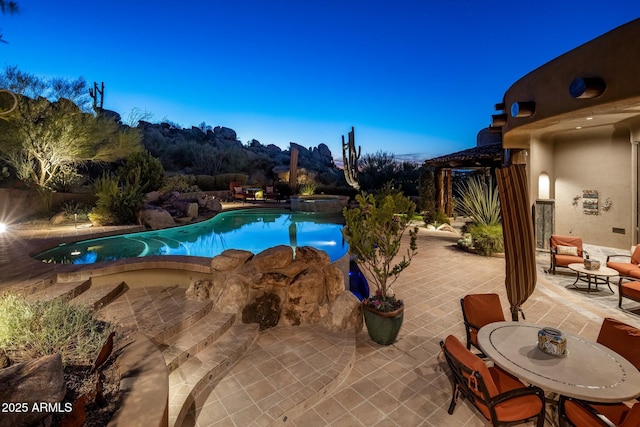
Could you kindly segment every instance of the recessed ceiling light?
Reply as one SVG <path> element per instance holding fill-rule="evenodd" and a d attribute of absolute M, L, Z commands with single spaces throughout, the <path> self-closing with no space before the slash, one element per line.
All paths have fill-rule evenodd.
<path fill-rule="evenodd" d="M 582 127 L 581 126 L 577 126 L 576 129 L 582 129 Z"/>
<path fill-rule="evenodd" d="M 586 120 L 593 120 L 593 117 L 587 117 Z"/>

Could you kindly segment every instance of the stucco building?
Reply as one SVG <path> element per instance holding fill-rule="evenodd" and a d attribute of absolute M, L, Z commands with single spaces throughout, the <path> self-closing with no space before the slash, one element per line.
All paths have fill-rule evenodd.
<path fill-rule="evenodd" d="M 514 163 L 526 163 L 528 167 L 530 200 L 536 204 L 536 232 L 581 236 L 589 244 L 626 249 L 638 242 L 639 205 L 638 144 L 640 140 L 640 18 L 613 30 L 552 60 L 519 79 L 505 93 L 502 102 L 496 104 L 496 113 L 492 118 L 491 130 L 502 134 L 502 146 Z"/>

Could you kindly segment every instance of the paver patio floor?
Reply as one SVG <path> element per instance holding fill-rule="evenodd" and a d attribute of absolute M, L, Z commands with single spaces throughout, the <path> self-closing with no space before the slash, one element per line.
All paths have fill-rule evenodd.
<path fill-rule="evenodd" d="M 406 304 L 404 323 L 397 342 L 390 346 L 380 346 L 370 341 L 365 329 L 356 338 L 356 355 L 353 367 L 344 380 L 324 399 L 295 417 L 280 421 L 280 425 L 301 426 L 484 426 L 485 419 L 465 401 L 460 402 L 452 416 L 447 413 L 452 388 L 440 357 L 439 341 L 452 334 L 463 340 L 464 332 L 459 299 L 466 294 L 495 292 L 500 295 L 506 318 L 510 317 L 504 286 L 504 258 L 486 258 L 460 251 L 455 246 L 458 237 L 452 233 L 421 230 L 418 237 L 419 254 L 393 287 Z M 569 273 L 547 274 L 543 271 L 548 265 L 548 254 L 540 253 L 538 257 L 538 280 L 536 290 L 523 307 L 527 322 L 542 323 L 595 341 L 603 317 L 613 317 L 640 328 L 640 316 L 617 308 L 617 294 L 611 295 L 606 286 L 600 286 L 600 291 L 589 293 L 571 288 L 575 276 Z M 34 231 L 19 230 L 0 237 L 0 290 L 16 283 L 27 283 L 57 267 L 37 262 L 27 257 L 34 247 L 69 236 L 87 234 L 105 230 L 58 227 Z M 233 425 L 225 413 L 213 410 L 211 418 L 201 416 L 197 421 L 198 426 Z M 310 366 L 309 372 L 315 372 L 316 367 Z M 634 307 L 629 300 L 624 306 Z"/>

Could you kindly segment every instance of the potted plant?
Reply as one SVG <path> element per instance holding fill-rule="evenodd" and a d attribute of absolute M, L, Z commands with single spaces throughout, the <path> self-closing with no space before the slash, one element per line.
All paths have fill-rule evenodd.
<path fill-rule="evenodd" d="M 389 345 L 395 341 L 402 324 L 404 307 L 404 303 L 392 293 L 391 287 L 402 271 L 408 267 L 417 250 L 417 226 L 409 231 L 410 243 L 406 253 L 401 260 L 394 259 L 400 250 L 402 236 L 408 227 L 415 211 L 415 204 L 401 193 L 383 195 L 378 200 L 372 195 L 356 195 L 358 206 L 354 208 L 345 208 L 343 212 L 346 223 L 343 232 L 350 247 L 350 253 L 355 256 L 355 261 L 367 272 L 366 276 L 375 288 L 375 293 L 362 301 L 365 323 L 370 336 L 378 344 Z"/>

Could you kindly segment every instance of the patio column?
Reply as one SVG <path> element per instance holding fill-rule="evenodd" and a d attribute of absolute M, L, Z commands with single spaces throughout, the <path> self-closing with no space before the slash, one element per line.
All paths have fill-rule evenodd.
<path fill-rule="evenodd" d="M 639 243 L 640 214 L 638 205 L 640 202 L 640 196 L 638 193 L 640 186 L 640 180 L 638 164 L 640 161 L 640 154 L 638 150 L 638 145 L 640 142 L 640 128 L 630 129 L 631 157 L 631 196 L 632 200 L 631 207 L 631 217 L 632 221 L 631 228 L 632 232 L 631 241 L 632 246 Z"/>

